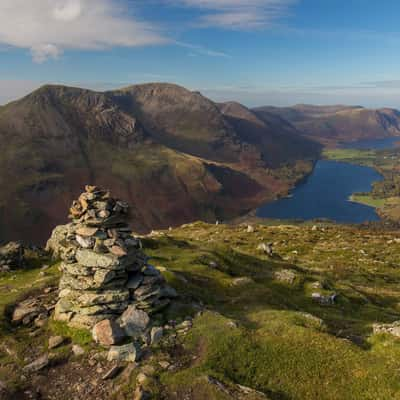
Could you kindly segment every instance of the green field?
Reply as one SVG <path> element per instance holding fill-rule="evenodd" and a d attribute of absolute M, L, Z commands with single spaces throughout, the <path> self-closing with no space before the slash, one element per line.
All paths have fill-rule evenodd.
<path fill-rule="evenodd" d="M 345 149 L 325 149 L 322 154 L 323 158 L 331 160 L 338 161 L 346 162 L 359 165 L 374 166 L 374 162 L 376 158 L 376 152 L 372 150 Z"/>
<path fill-rule="evenodd" d="M 378 199 L 374 198 L 370 195 L 358 194 L 354 194 L 350 197 L 350 201 L 363 204 L 366 205 L 376 208 L 383 208 L 387 202 L 386 199 Z"/>

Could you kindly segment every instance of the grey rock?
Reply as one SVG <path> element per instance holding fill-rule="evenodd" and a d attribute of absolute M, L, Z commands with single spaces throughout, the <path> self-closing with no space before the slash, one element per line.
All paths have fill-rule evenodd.
<path fill-rule="evenodd" d="M 111 367 L 102 377 L 101 379 L 104 380 L 112 379 L 116 377 L 120 372 L 122 368 L 122 367 L 118 365 Z"/>
<path fill-rule="evenodd" d="M 139 337 L 146 329 L 149 324 L 150 320 L 149 315 L 145 312 L 136 308 L 134 305 L 130 305 L 124 312 L 121 316 L 119 320 L 121 328 L 123 328 L 126 334 L 131 337 Z"/>
<path fill-rule="evenodd" d="M 151 338 L 151 345 L 155 345 L 159 343 L 161 340 L 163 336 L 164 332 L 162 327 L 153 327 L 151 330 L 150 336 Z"/>
<path fill-rule="evenodd" d="M 81 356 L 85 354 L 85 350 L 80 346 L 76 344 L 75 343 L 72 347 L 72 351 L 75 356 Z"/>
<path fill-rule="evenodd" d="M 98 268 L 109 269 L 113 270 L 114 269 L 122 269 L 121 263 L 118 257 L 110 254 L 100 254 L 90 250 L 79 249 L 76 254 L 76 258 L 78 263 L 84 266 Z"/>
<path fill-rule="evenodd" d="M 48 349 L 53 349 L 59 346 L 63 343 L 64 343 L 65 340 L 66 339 L 61 336 L 53 336 L 49 338 L 48 343 Z"/>
<path fill-rule="evenodd" d="M 385 334 L 389 334 L 396 337 L 400 337 L 400 321 L 396 321 L 390 324 L 381 324 L 377 323 L 373 324 L 373 333 L 376 334 L 380 334 L 384 333 Z"/>
<path fill-rule="evenodd" d="M 129 362 L 135 362 L 139 357 L 139 350 L 134 343 L 130 343 L 122 346 L 112 346 L 109 350 L 107 358 L 108 361 Z"/>
<path fill-rule="evenodd" d="M 76 240 L 80 246 L 86 249 L 93 248 L 95 244 L 95 239 L 92 237 L 86 237 L 78 235 L 76 235 Z"/>
<path fill-rule="evenodd" d="M 96 324 L 93 328 L 92 333 L 94 341 L 104 346 L 109 346 L 121 343 L 125 337 L 125 333 L 116 322 L 109 319 L 106 319 Z"/>
<path fill-rule="evenodd" d="M 274 274 L 274 279 L 284 283 L 290 284 L 290 285 L 294 284 L 298 275 L 297 275 L 295 271 L 287 269 L 281 269 L 283 270 L 276 271 Z"/>
<path fill-rule="evenodd" d="M 23 367 L 24 372 L 36 372 L 41 370 L 48 366 L 49 362 L 49 359 L 47 354 L 45 354 L 24 367 L 24 369 Z"/>
<path fill-rule="evenodd" d="M 31 322 L 41 313 L 42 309 L 35 300 L 29 299 L 18 304 L 15 308 L 12 315 L 12 322 L 17 324 L 22 323 L 26 324 Z"/>
<path fill-rule="evenodd" d="M 322 305 L 334 305 L 336 301 L 337 295 L 338 294 L 326 295 L 322 295 L 322 294 L 318 292 L 314 292 L 311 296 L 313 300 L 317 302 Z"/>
<path fill-rule="evenodd" d="M 134 290 L 138 288 L 141 284 L 142 283 L 144 278 L 142 274 L 140 272 L 129 278 L 127 283 L 126 286 L 128 289 L 132 289 Z"/>

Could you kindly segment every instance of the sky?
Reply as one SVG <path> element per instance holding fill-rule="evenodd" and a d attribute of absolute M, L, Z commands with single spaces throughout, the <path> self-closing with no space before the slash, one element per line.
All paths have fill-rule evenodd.
<path fill-rule="evenodd" d="M 397 20 L 400 13 L 400 1 L 395 0 L 111 0 L 0 0 L 0 104 L 16 99 L 49 82 L 102 90 L 147 82 L 172 82 L 200 92 L 216 101 L 236 100 L 248 106 L 272 105 L 283 106 L 301 103 L 324 104 L 350 104 L 371 107 L 400 107 L 400 25 Z"/>

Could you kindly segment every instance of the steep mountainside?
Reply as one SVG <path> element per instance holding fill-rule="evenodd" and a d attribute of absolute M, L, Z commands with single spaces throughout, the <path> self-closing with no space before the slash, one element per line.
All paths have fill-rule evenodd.
<path fill-rule="evenodd" d="M 400 112 L 394 109 L 385 108 L 381 109 L 368 109 L 357 106 L 350 107 L 341 105 L 335 106 L 324 106 L 298 105 L 297 106 L 280 108 L 276 107 L 264 107 L 256 108 L 254 111 L 261 119 L 263 115 L 272 113 L 289 121 L 300 131 L 306 136 L 319 141 L 325 144 L 335 144 L 341 141 L 352 141 L 360 139 L 377 138 L 400 135 Z"/>
<path fill-rule="evenodd" d="M 233 102 L 219 104 L 220 109 L 230 123 L 235 129 L 242 141 L 250 143 L 259 148 L 264 159 L 272 165 L 279 165 L 282 159 L 289 158 L 298 158 L 300 154 L 305 159 L 312 157 L 312 154 L 319 150 L 320 146 L 316 143 L 310 140 L 306 140 L 300 136 L 301 134 L 294 126 L 282 118 L 271 113 L 265 113 L 258 115 L 240 104 Z"/>
<path fill-rule="evenodd" d="M 313 143 L 288 134 L 285 127 L 261 127 L 248 132 L 229 115 L 221 112 L 217 105 L 201 95 L 171 84 L 147 84 L 105 93 L 59 86 L 45 86 L 22 99 L 0 108 L 0 139 L 3 147 L 0 157 L 0 240 L 19 239 L 41 243 L 47 238 L 53 226 L 63 222 L 60 210 L 66 208 L 87 182 L 110 188 L 116 195 L 133 204 L 132 223 L 136 230 L 142 231 L 179 224 L 196 219 L 214 220 L 218 218 L 228 218 L 244 212 L 279 193 L 287 190 L 294 181 L 310 170 L 312 162 L 318 155 L 318 147 Z"/>

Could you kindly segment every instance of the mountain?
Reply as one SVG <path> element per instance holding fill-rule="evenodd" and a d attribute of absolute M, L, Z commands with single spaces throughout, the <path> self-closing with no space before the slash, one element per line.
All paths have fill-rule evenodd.
<path fill-rule="evenodd" d="M 133 205 L 131 223 L 138 232 L 175 225 L 198 219 L 213 221 L 218 218 L 230 218 L 247 211 L 287 190 L 298 179 L 311 170 L 313 161 L 319 156 L 319 146 L 291 131 L 290 124 L 267 123 L 243 106 L 222 106 L 214 103 L 200 94 L 172 84 L 144 84 L 113 91 L 101 92 L 61 86 L 45 86 L 23 98 L 0 108 L 0 139 L 2 146 L 0 157 L 0 241 L 15 239 L 39 243 L 43 243 L 55 225 L 65 222 L 60 210 L 64 210 L 88 182 L 109 188 L 118 196 Z"/>
<path fill-rule="evenodd" d="M 229 102 L 218 105 L 221 111 L 229 122 L 235 129 L 242 141 L 250 143 L 260 149 L 264 160 L 272 166 L 278 166 L 285 158 L 294 159 L 301 157 L 307 159 L 316 151 L 320 148 L 315 142 L 302 138 L 301 133 L 291 124 L 282 118 L 271 113 L 265 113 L 259 115 L 239 103 L 233 102 Z"/>
<path fill-rule="evenodd" d="M 307 137 L 328 145 L 336 144 L 343 141 L 353 141 L 362 139 L 381 138 L 400 135 L 400 111 L 388 108 L 376 109 L 368 109 L 358 106 L 345 106 L 341 105 L 329 106 L 297 105 L 292 107 L 260 107 L 253 110 L 261 119 L 265 115 L 274 114 L 290 122 Z"/>

